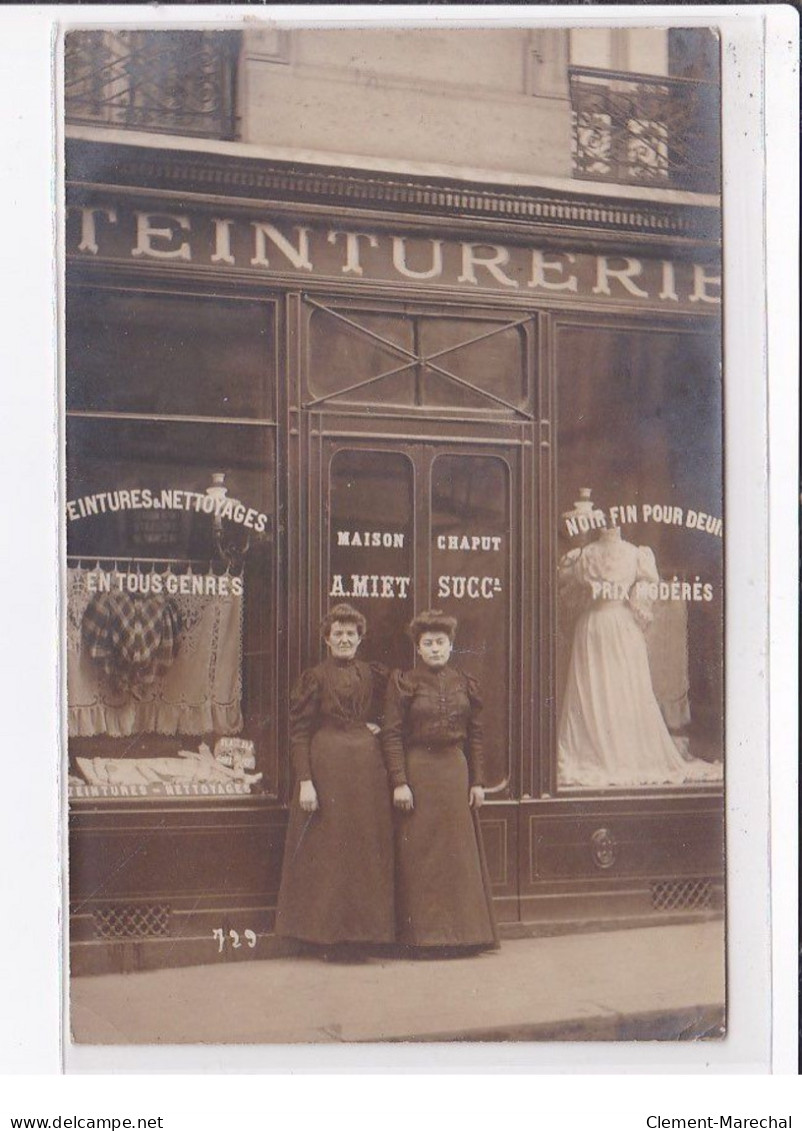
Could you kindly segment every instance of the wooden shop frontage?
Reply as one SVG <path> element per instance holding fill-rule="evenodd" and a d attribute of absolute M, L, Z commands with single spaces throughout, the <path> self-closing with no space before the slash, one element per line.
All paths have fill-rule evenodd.
<path fill-rule="evenodd" d="M 74 973 L 265 957 L 269 954 L 291 787 L 287 705 L 294 680 L 323 654 L 317 626 L 331 604 L 348 599 L 368 618 L 360 656 L 407 669 L 415 656 L 404 629 L 416 611 L 436 605 L 459 619 L 455 658 L 484 688 L 488 799 L 481 818 L 499 920 L 509 930 L 578 930 L 590 923 L 658 920 L 720 912 L 723 880 L 723 633 L 722 404 L 719 212 L 713 199 L 663 194 L 517 189 L 72 139 L 67 142 L 65 608 L 72 963 Z M 608 598 L 641 613 L 653 691 L 667 734 L 690 770 L 670 775 L 627 739 L 591 771 L 571 753 L 572 702 L 586 692 L 576 656 L 586 603 Z M 647 565 L 633 588 L 600 574 L 583 593 L 565 582 L 565 568 L 611 526 Z M 603 656 L 591 673 L 609 702 L 612 732 L 640 692 Z"/>

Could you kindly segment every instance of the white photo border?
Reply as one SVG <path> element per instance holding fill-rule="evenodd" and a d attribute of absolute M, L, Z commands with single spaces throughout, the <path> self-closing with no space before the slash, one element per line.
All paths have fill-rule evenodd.
<path fill-rule="evenodd" d="M 764 42 L 767 26 L 780 42 L 795 35 L 793 10 L 784 6 L 614 7 L 354 7 L 63 6 L 2 11 L 10 60 L 3 67 L 10 102 L 24 107 L 20 131 L 12 131 L 4 153 L 8 215 L 18 216 L 5 244 L 11 263 L 28 264 L 26 293 L 17 287 L 4 349 L 11 374 L 6 405 L 25 427 L 3 430 L 7 530 L 26 530 L 25 585 L 32 599 L 15 604 L 6 638 L 22 642 L 6 681 L 6 737 L 12 750 L 32 749 L 24 784 L 8 790 L 2 824 L 5 860 L 24 861 L 9 882 L 8 899 L 23 911 L 24 937 L 3 940 L 2 969 L 14 971 L 12 1009 L 11 1070 L 57 1072 L 60 1036 L 56 967 L 60 873 L 54 868 L 59 824 L 56 604 L 57 519 L 56 273 L 53 253 L 53 205 L 61 200 L 61 169 L 54 180 L 52 68 L 58 33 L 70 26 L 140 22 L 184 26 L 237 23 L 245 16 L 291 22 L 351 21 L 544 24 L 716 26 L 722 34 L 724 123 L 725 425 L 727 544 L 727 736 L 731 757 L 727 789 L 729 1034 L 725 1041 L 694 1044 L 543 1044 L 278 1048 L 270 1047 L 95 1048 L 64 1045 L 64 1067 L 71 1073 L 354 1071 L 486 1071 L 651 1073 L 768 1072 L 771 1064 L 771 962 L 769 845 L 768 689 L 767 330 L 764 207 Z M 796 825 L 786 809 L 797 778 L 775 745 L 774 833 L 785 838 Z M 787 534 L 795 522 L 783 512 L 773 523 L 772 585 L 784 597 L 777 623 L 790 621 L 786 579 L 776 581 L 777 553 L 787 553 Z M 785 932 L 794 906 L 775 853 L 774 916 Z M 772 374 L 772 428 L 796 418 L 786 390 L 776 391 Z M 4 593 L 20 584 L 20 556 L 4 561 Z M 786 641 L 772 660 L 787 693 Z M 788 955 L 775 944 L 774 969 L 788 978 Z M 793 358 L 769 355 L 786 382 Z M 787 272 L 773 290 L 787 304 L 789 292 Z M 775 981 L 774 997 L 795 996 Z M 786 1032 L 788 1004 L 779 1011 Z M 788 1072 L 788 1040 L 782 1060 Z M 19 165 L 27 171 L 21 188 Z"/>

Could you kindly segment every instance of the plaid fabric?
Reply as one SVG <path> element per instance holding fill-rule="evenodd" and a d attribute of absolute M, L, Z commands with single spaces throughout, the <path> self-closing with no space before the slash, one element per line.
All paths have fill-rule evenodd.
<path fill-rule="evenodd" d="M 115 690 L 128 692 L 136 697 L 157 678 L 166 672 L 178 652 L 180 624 L 178 612 L 172 603 L 161 598 L 137 597 L 124 593 L 96 595 L 88 604 L 82 620 L 82 634 L 89 658 L 101 667 Z"/>

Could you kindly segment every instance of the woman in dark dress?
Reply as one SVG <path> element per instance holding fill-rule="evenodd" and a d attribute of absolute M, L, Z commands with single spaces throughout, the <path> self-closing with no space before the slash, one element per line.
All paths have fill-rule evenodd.
<path fill-rule="evenodd" d="M 396 810 L 396 921 L 399 941 L 415 948 L 440 948 L 439 953 L 460 953 L 459 948 L 482 949 L 499 945 L 476 811 L 484 802 L 481 715 L 481 703 L 476 680 L 449 664 L 457 621 L 436 609 L 419 614 L 409 627 L 420 660 L 412 671 L 392 674 L 388 687 L 382 735 L 382 742 Z"/>
<path fill-rule="evenodd" d="M 393 840 L 390 792 L 377 734 L 387 672 L 381 665 L 360 662 L 354 658 L 367 624 L 361 613 L 345 603 L 334 607 L 320 626 L 330 655 L 318 666 L 304 672 L 293 692 L 291 704 L 291 750 L 296 781 L 290 813 L 276 923 L 277 935 L 319 944 L 387 943 L 394 941 Z"/>

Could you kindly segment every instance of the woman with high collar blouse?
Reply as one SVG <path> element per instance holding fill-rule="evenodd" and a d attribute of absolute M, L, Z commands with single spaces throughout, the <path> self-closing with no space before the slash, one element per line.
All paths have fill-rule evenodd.
<path fill-rule="evenodd" d="M 498 939 L 476 812 L 484 801 L 481 712 L 482 707 L 477 681 L 449 663 L 457 622 L 436 609 L 419 614 L 409 626 L 419 659 L 414 670 L 393 673 L 389 680 L 382 733 L 382 744 L 396 812 L 396 923 L 399 942 L 432 953 L 450 954 L 498 946 Z"/>
<path fill-rule="evenodd" d="M 380 665 L 355 659 L 366 625 L 364 616 L 351 606 L 342 603 L 333 608 L 320 626 L 329 654 L 323 662 L 304 672 L 294 689 L 291 701 L 291 752 L 296 781 L 291 807 L 276 920 L 276 934 L 323 946 L 328 956 L 347 956 L 350 944 L 382 944 L 394 941 L 393 858 L 392 812 L 388 782 L 377 735 L 388 672 Z"/>

